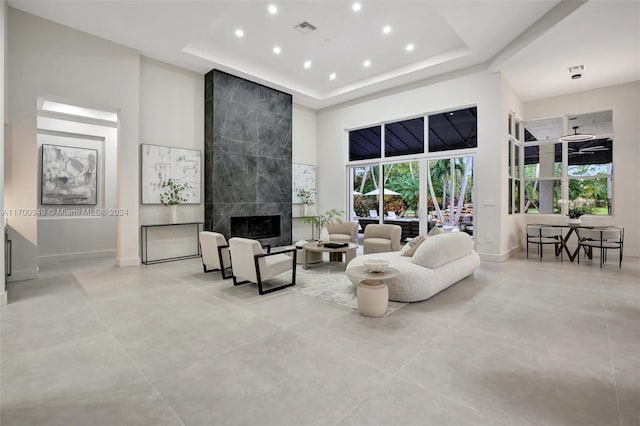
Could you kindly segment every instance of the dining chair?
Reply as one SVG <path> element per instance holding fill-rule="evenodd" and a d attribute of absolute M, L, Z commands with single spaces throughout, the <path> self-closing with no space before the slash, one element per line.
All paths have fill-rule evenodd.
<path fill-rule="evenodd" d="M 527 245 L 527 258 L 529 258 L 529 244 L 536 244 L 539 255 L 539 260 L 542 261 L 543 255 L 543 245 L 554 245 L 556 257 L 559 253 L 562 263 L 563 259 L 563 254 L 562 247 L 563 243 L 562 236 L 562 228 L 556 227 L 551 227 L 540 225 L 527 225 L 526 229 Z"/>
<path fill-rule="evenodd" d="M 600 268 L 602 268 L 603 264 L 607 259 L 607 254 L 608 250 L 619 250 L 619 268 L 621 265 L 623 256 L 624 234 L 624 228 L 616 227 L 609 227 L 605 228 L 596 228 L 590 229 L 580 228 L 576 229 L 578 236 L 579 248 L 583 248 L 592 259 L 594 248 L 600 249 Z M 580 253 L 578 253 L 578 265 L 580 262 Z"/>

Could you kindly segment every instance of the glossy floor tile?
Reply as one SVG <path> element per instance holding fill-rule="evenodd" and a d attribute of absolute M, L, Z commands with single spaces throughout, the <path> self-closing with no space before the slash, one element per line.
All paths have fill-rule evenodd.
<path fill-rule="evenodd" d="M 198 259 L 147 266 L 116 268 L 106 259 L 43 265 L 38 279 L 8 285 L 9 304 L 0 309 L 1 425 L 363 425 L 381 426 L 412 425 L 562 425 L 633 426 L 640 422 L 640 259 L 625 258 L 622 270 L 612 263 L 600 269 L 598 264 L 562 262 L 548 255 L 542 262 L 520 254 L 503 263 L 484 262 L 475 274 L 427 301 L 409 304 L 383 318 L 365 318 L 356 311 L 288 289 L 260 297 L 255 285 L 233 286 L 231 280 L 221 280 L 219 272 L 204 273 Z"/>

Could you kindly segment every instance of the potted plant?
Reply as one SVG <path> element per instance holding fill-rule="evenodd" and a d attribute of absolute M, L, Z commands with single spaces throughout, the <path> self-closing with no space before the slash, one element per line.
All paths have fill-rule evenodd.
<path fill-rule="evenodd" d="M 187 198 L 185 193 L 191 186 L 187 183 L 179 184 L 170 178 L 163 182 L 161 186 L 165 191 L 160 196 L 161 203 L 165 206 L 170 206 L 171 210 L 171 223 L 177 223 L 177 205 L 187 201 Z"/>
<path fill-rule="evenodd" d="M 314 200 L 315 189 L 311 188 L 301 188 L 297 191 L 296 195 L 303 205 L 303 216 L 307 216 L 307 209 L 308 205 L 313 204 Z"/>
<path fill-rule="evenodd" d="M 336 223 L 342 222 L 342 218 L 344 214 L 344 211 L 340 211 L 336 209 L 332 209 L 327 211 L 324 215 L 310 216 L 304 216 L 300 218 L 304 223 L 310 224 L 318 229 L 320 235 L 327 232 L 325 228 L 327 224 Z"/>
<path fill-rule="evenodd" d="M 568 213 L 567 214 L 568 218 L 567 223 L 570 225 L 580 225 L 581 221 L 580 217 L 585 214 L 584 213 L 584 212 L 581 208 L 577 207 L 572 207 L 568 209 Z"/>

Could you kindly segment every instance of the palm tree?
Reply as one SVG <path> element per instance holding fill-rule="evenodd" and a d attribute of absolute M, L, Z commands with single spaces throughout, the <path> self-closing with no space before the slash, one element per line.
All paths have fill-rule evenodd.
<path fill-rule="evenodd" d="M 460 166 L 460 170 L 462 174 L 462 181 L 461 185 L 458 199 L 458 203 L 456 212 L 455 217 L 452 223 L 457 224 L 459 220 L 461 214 L 464 201 L 469 177 L 471 176 L 472 168 L 470 162 L 472 161 L 472 157 L 464 157 L 455 160 Z"/>
<path fill-rule="evenodd" d="M 461 190 L 459 198 L 463 198 L 466 188 L 466 182 L 469 176 L 464 174 L 466 169 L 471 173 L 471 168 L 467 167 L 466 160 L 464 162 L 459 159 L 435 160 L 429 162 L 429 186 L 434 204 L 441 223 L 456 223 L 453 219 L 454 211 L 453 201 L 455 200 L 455 192 L 456 182 L 465 181 L 464 188 L 460 187 Z M 445 221 L 435 198 L 432 182 L 436 180 L 442 180 L 442 207 L 447 208 L 447 188 L 449 193 L 449 221 Z M 453 167 L 453 176 L 452 173 L 452 165 Z"/>

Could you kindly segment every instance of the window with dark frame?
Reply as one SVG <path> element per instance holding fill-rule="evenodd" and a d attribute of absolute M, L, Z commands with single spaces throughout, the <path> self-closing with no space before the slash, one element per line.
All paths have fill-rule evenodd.
<path fill-rule="evenodd" d="M 371 127 L 349 131 L 349 161 L 354 161 L 370 159 L 376 159 L 381 157 L 381 126 L 373 126 Z"/>
<path fill-rule="evenodd" d="M 429 152 L 438 152 L 465 149 L 477 148 L 477 107 L 470 107 L 462 109 L 429 115 Z"/>
<path fill-rule="evenodd" d="M 385 124 L 385 157 L 389 157 L 424 153 L 424 117 L 411 119 L 392 123 Z"/>

